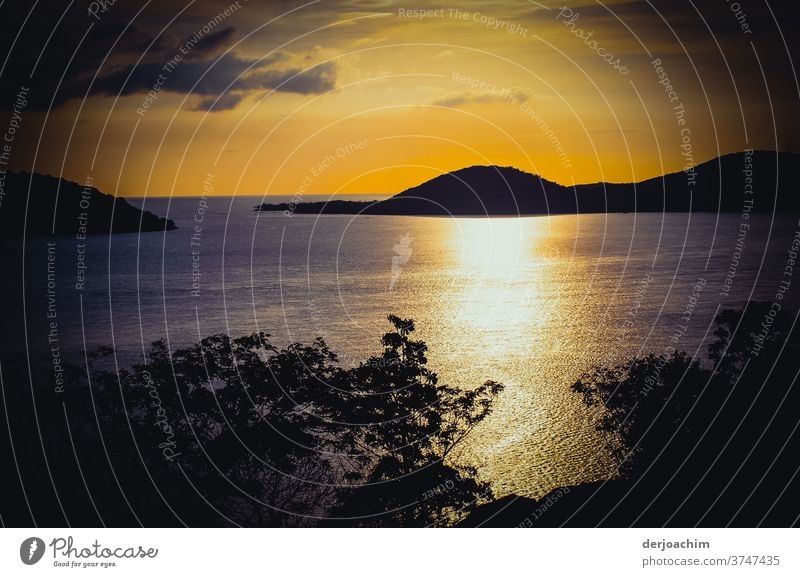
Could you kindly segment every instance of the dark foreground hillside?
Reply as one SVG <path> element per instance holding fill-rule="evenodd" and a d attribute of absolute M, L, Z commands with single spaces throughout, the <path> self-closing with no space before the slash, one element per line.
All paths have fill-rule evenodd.
<path fill-rule="evenodd" d="M 125 199 L 102 193 L 88 182 L 83 185 L 71 181 L 36 173 L 18 173 L 13 172 L 5 174 L 4 193 L 0 207 L 0 237 L 11 238 L 27 236 L 105 234 L 114 233 L 160 231 L 176 229 L 172 220 L 162 218 L 132 206 Z"/>

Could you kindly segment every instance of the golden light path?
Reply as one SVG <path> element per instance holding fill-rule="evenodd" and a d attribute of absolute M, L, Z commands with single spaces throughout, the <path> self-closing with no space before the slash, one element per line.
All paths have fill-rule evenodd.
<path fill-rule="evenodd" d="M 453 458 L 478 466 L 486 477 L 492 479 L 498 493 L 504 492 L 497 479 L 515 479 L 516 491 L 524 482 L 531 463 L 537 463 L 537 479 L 531 485 L 534 494 L 563 482 L 558 473 L 578 465 L 585 471 L 575 471 L 575 478 L 598 478 L 610 475 L 613 468 L 598 437 L 595 445 L 572 441 L 572 435 L 585 441 L 590 423 L 588 412 L 570 391 L 559 369 L 570 362 L 569 357 L 589 348 L 579 342 L 581 331 L 564 330 L 566 324 L 586 324 L 574 314 L 581 309 L 581 295 L 564 292 L 560 280 L 576 272 L 569 254 L 576 235 L 577 219 L 535 218 L 450 219 L 442 228 L 442 237 L 434 243 L 443 248 L 438 264 L 447 280 L 444 293 L 438 301 L 444 306 L 438 313 L 437 333 L 431 340 L 431 364 L 441 376 L 470 375 L 468 387 L 491 377 L 507 386 L 491 418 L 479 427 L 464 451 Z"/>
<path fill-rule="evenodd" d="M 483 331 L 487 336 L 499 332 L 506 332 L 512 327 L 522 331 L 542 320 L 542 316 L 532 317 L 527 315 L 530 303 L 536 296 L 535 287 L 545 280 L 542 276 L 545 272 L 540 246 L 548 231 L 545 219 L 459 219 L 456 224 L 457 240 L 460 244 L 460 259 L 457 270 L 451 272 L 463 281 L 463 291 L 453 302 L 453 319 L 457 322 L 466 324 L 469 329 Z"/>

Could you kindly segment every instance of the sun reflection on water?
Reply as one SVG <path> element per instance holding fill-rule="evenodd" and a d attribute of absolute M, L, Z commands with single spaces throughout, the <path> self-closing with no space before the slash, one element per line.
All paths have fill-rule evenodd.
<path fill-rule="evenodd" d="M 547 307 L 540 303 L 534 309 L 536 314 L 530 315 L 532 302 L 537 299 L 538 287 L 547 281 L 547 268 L 539 249 L 548 232 L 548 227 L 544 219 L 500 219 L 460 219 L 451 232 L 456 236 L 449 241 L 459 244 L 459 258 L 455 267 L 448 272 L 455 278 L 459 289 L 450 303 L 450 313 L 456 330 L 479 331 L 485 343 L 493 348 L 492 353 L 508 349 L 505 338 L 497 338 L 502 335 L 507 336 L 510 328 L 524 334 L 547 317 Z"/>
<path fill-rule="evenodd" d="M 561 289 L 565 276 L 577 274 L 569 250 L 576 234 L 574 220 L 562 222 L 544 218 L 453 219 L 439 244 L 449 256 L 437 258 L 440 271 L 450 279 L 449 288 L 440 299 L 438 334 L 432 338 L 433 364 L 444 377 L 461 374 L 478 375 L 503 382 L 506 388 L 497 403 L 492 418 L 481 424 L 456 460 L 479 466 L 486 477 L 495 480 L 524 476 L 531 462 L 547 463 L 537 468 L 536 486 L 530 489 L 531 494 L 556 486 L 561 472 L 580 463 L 588 469 L 582 474 L 589 478 L 609 475 L 609 464 L 601 447 L 576 444 L 570 431 L 585 439 L 584 429 L 590 426 L 587 411 L 552 370 L 585 350 L 583 343 L 575 342 L 576 333 L 564 330 L 564 324 L 582 309 L 582 295 L 565 293 Z M 461 386 L 476 386 L 478 381 L 470 380 Z M 495 484 L 496 492 L 503 494 L 504 488 Z"/>

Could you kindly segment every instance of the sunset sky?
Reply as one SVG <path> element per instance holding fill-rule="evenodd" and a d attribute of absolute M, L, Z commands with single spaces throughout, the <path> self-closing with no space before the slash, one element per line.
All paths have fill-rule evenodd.
<path fill-rule="evenodd" d="M 28 14 L 26 4 L 2 25 L 4 49 L 15 43 L 1 73 L 5 85 L 31 88 L 22 118 L 25 136 L 16 141 L 10 165 L 17 169 L 57 174 L 83 183 L 90 174 L 99 189 L 124 196 L 200 194 L 207 174 L 213 174 L 215 194 L 266 194 L 395 193 L 441 173 L 476 164 L 511 165 L 564 184 L 640 180 L 746 148 L 800 151 L 792 111 L 800 94 L 787 51 L 794 51 L 796 23 L 770 3 L 639 1 L 572 2 L 484 1 L 439 3 L 371 0 L 300 2 L 119 1 L 105 7 L 80 0 L 64 15 L 51 3 Z M 9 88 L 1 104 L 7 115 L 16 103 Z M 42 40 L 52 33 L 46 52 L 40 55 Z"/>

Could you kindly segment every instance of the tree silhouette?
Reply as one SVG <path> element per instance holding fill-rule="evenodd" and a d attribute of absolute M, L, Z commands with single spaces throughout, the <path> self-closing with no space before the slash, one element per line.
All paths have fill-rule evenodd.
<path fill-rule="evenodd" d="M 329 516 L 358 517 L 369 509 L 372 524 L 427 524 L 455 519 L 487 490 L 472 478 L 476 469 L 456 469 L 442 462 L 488 412 L 501 386 L 491 382 L 467 392 L 437 384 L 436 376 L 426 368 L 425 343 L 409 340 L 414 323 L 390 317 L 394 330 L 382 337 L 383 353 L 351 369 L 344 369 L 321 338 L 308 345 L 296 343 L 279 350 L 264 332 L 233 339 L 224 334 L 212 335 L 189 347 L 170 350 L 164 340 L 153 343 L 142 363 L 118 370 L 113 348 L 103 347 L 86 355 L 85 366 L 65 364 L 65 392 L 54 396 L 45 361 L 31 378 L 36 408 L 33 413 L 26 363 L 3 363 L 3 414 L 8 414 L 24 490 L 36 495 L 28 512 L 24 493 L 12 509 L 3 508 L 3 521 L 52 525 L 99 526 L 243 525 L 248 526 L 314 525 Z M 422 502 L 397 517 L 395 503 L 408 504 L 410 494 Z M 365 502 L 380 487 L 378 502 Z M 12 447 L 1 446 L 3 451 L 13 462 Z"/>
<path fill-rule="evenodd" d="M 793 315 L 772 303 L 751 302 L 741 310 L 722 310 L 717 317 L 713 340 L 709 345 L 709 363 L 704 367 L 684 353 L 676 353 L 669 357 L 649 355 L 610 369 L 596 368 L 571 386 L 590 405 L 602 408 L 597 427 L 607 436 L 626 488 L 610 497 L 618 522 L 641 521 L 646 510 L 649 525 L 669 522 L 677 526 L 702 525 L 792 525 L 800 511 L 788 501 L 791 487 L 796 487 L 800 446 L 796 410 L 800 395 L 796 382 L 800 369 L 800 344 Z"/>
<path fill-rule="evenodd" d="M 333 513 L 345 518 L 344 523 L 365 525 L 421 526 L 452 523 L 474 509 L 479 499 L 492 497 L 489 486 L 475 481 L 476 469 L 471 467 L 457 467 L 446 459 L 490 412 L 493 400 L 504 389 L 500 383 L 488 381 L 472 390 L 462 390 L 440 384 L 437 375 L 427 368 L 426 344 L 410 338 L 415 328 L 413 321 L 390 315 L 389 319 L 394 329 L 382 336 L 383 351 L 380 356 L 374 356 L 345 374 L 341 384 L 349 408 L 340 412 L 352 416 L 353 422 L 362 424 L 353 432 L 353 442 L 370 461 L 370 468 L 364 483 Z"/>
<path fill-rule="evenodd" d="M 611 452 L 622 474 L 628 474 L 646 465 L 648 457 L 661 448 L 679 426 L 683 418 L 694 404 L 710 374 L 684 352 L 675 352 L 671 356 L 651 354 L 611 368 L 598 367 L 583 376 L 572 385 L 572 390 L 582 395 L 586 404 L 604 408 L 597 429 L 606 434 Z"/>

